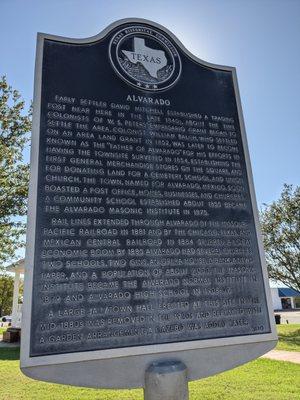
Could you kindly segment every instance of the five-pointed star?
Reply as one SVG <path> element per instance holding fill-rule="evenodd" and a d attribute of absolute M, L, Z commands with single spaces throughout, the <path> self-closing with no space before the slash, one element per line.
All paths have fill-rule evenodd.
<path fill-rule="evenodd" d="M 147 88 L 149 88 L 149 85 L 147 84 L 144 86 Z"/>
<path fill-rule="evenodd" d="M 139 82 L 136 83 L 138 84 L 136 85 L 141 86 L 141 83 Z"/>

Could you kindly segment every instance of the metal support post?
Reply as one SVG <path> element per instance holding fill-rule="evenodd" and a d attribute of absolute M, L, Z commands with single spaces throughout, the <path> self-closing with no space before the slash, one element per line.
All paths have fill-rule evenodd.
<path fill-rule="evenodd" d="M 144 400 L 188 400 L 189 397 L 188 390 L 187 367 L 181 361 L 175 360 L 167 360 L 155 362 L 146 370 L 145 377 Z"/>

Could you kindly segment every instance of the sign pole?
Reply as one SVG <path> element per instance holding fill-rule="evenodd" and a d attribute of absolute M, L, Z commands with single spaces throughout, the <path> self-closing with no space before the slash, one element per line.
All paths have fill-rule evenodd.
<path fill-rule="evenodd" d="M 187 369 L 186 365 L 180 361 L 176 360 L 165 360 L 152 363 L 148 369 L 146 370 L 145 377 L 144 400 L 188 400 L 189 398 L 188 388 Z"/>

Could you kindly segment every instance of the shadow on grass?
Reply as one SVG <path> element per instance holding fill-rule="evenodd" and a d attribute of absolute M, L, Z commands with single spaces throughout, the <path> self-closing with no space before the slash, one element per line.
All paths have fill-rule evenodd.
<path fill-rule="evenodd" d="M 6 347 L 2 348 L 0 348 L 0 360 L 19 360 L 20 356 L 20 351 L 19 347 L 10 348 Z"/>
<path fill-rule="evenodd" d="M 300 338 L 300 328 L 298 329 L 292 329 L 294 330 L 289 329 L 288 330 L 289 326 L 284 326 L 285 329 L 282 329 L 279 333 L 278 335 L 281 337 L 286 338 L 296 338 L 296 337 Z M 290 326 L 293 327 L 293 325 Z"/>
<path fill-rule="evenodd" d="M 300 324 L 280 324 L 282 325 L 277 325 L 277 329 L 279 340 L 276 349 L 280 350 L 293 351 L 300 352 Z"/>
<path fill-rule="evenodd" d="M 292 343 L 299 346 L 300 348 L 300 329 L 296 329 L 290 330 L 288 326 L 286 327 L 288 328 L 285 327 L 279 331 L 278 336 L 281 342 L 288 343 Z"/>

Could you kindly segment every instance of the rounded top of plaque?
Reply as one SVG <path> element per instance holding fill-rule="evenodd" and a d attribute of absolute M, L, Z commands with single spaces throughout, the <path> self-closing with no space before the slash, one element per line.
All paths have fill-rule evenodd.
<path fill-rule="evenodd" d="M 183 62 L 182 58 L 186 56 L 192 61 L 200 65 L 217 70 L 227 71 L 236 74 L 235 67 L 222 65 L 211 63 L 201 59 L 189 51 L 174 34 L 165 27 L 153 21 L 141 18 L 124 18 L 116 21 L 107 26 L 104 30 L 94 36 L 85 38 L 75 38 L 65 37 L 43 33 L 38 33 L 38 42 L 45 40 L 59 41 L 63 43 L 84 44 L 91 44 L 109 38 L 108 55 L 111 65 L 113 69 L 121 79 L 131 86 L 142 91 L 157 92 L 171 88 L 178 82 L 181 76 Z"/>

